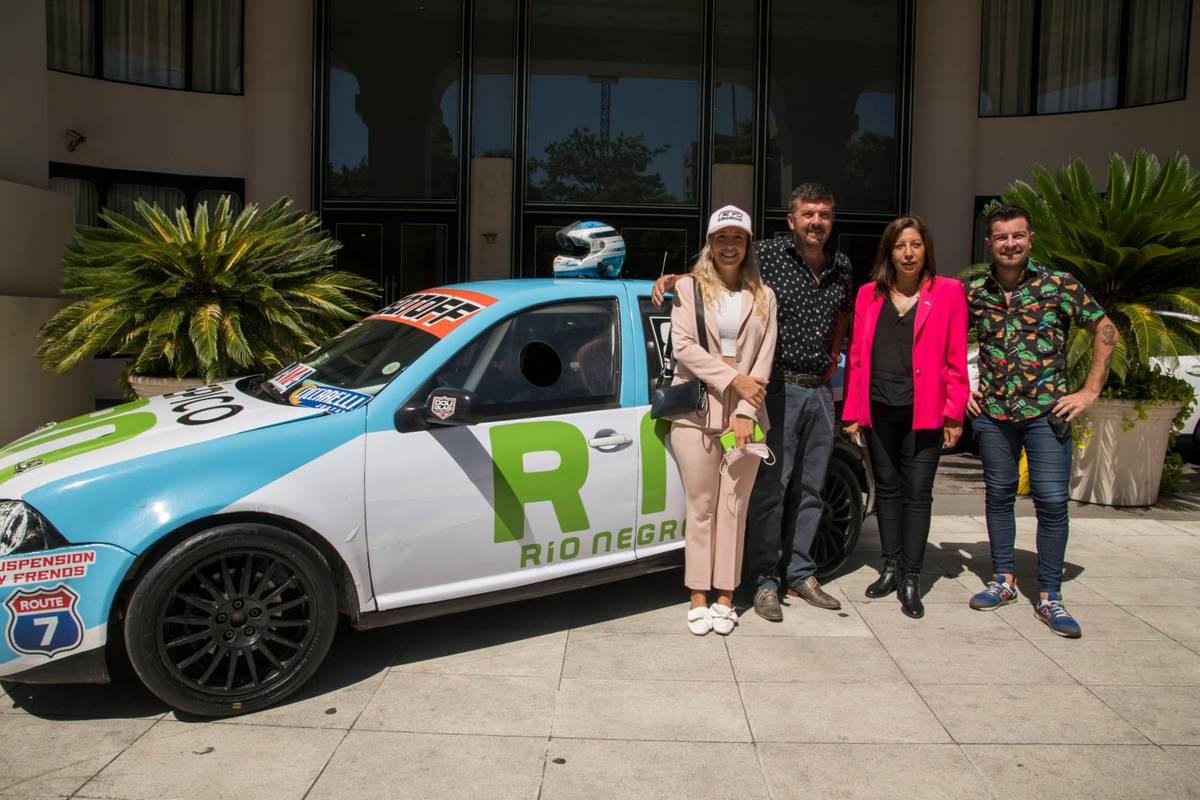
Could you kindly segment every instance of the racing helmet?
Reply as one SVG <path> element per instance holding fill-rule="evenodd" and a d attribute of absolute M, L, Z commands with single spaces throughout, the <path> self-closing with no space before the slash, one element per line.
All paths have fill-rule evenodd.
<path fill-rule="evenodd" d="M 598 221 L 577 221 L 557 231 L 556 240 L 568 253 L 554 257 L 553 267 L 554 277 L 590 277 L 619 278 L 625 256 L 625 244 L 622 236 L 608 224 Z"/>

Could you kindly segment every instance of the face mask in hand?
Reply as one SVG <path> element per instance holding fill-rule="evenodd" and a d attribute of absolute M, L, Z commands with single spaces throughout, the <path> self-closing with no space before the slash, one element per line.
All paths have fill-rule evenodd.
<path fill-rule="evenodd" d="M 727 466 L 731 466 L 745 456 L 754 456 L 764 459 L 765 464 L 770 465 L 774 463 L 774 457 L 770 450 L 765 443 L 760 442 L 758 443 L 748 443 L 745 447 L 745 449 L 731 448 L 725 452 L 724 460 Z"/>

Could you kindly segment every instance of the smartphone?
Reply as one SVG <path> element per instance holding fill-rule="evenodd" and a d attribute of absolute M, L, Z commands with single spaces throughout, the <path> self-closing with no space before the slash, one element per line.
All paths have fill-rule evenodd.
<path fill-rule="evenodd" d="M 726 452 L 736 447 L 736 437 L 733 431 L 729 431 L 721 436 L 720 440 Z M 761 442 L 765 439 L 765 435 L 758 423 L 755 422 L 751 439 L 754 443 Z"/>
<path fill-rule="evenodd" d="M 1051 412 L 1047 417 L 1047 421 L 1059 443 L 1064 443 L 1071 434 L 1071 423 L 1065 417 L 1061 417 Z"/>

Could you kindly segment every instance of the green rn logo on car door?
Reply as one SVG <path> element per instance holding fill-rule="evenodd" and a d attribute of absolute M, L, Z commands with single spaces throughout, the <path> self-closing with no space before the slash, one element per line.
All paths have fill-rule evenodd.
<path fill-rule="evenodd" d="M 589 531 L 590 521 L 581 494 L 588 478 L 590 453 L 584 434 L 572 424 L 561 421 L 537 421 L 494 426 L 489 432 L 493 464 L 494 507 L 494 543 L 522 541 L 526 523 L 525 507 L 531 503 L 550 502 L 562 533 L 575 534 Z M 639 426 L 643 516 L 666 510 L 667 464 L 665 438 L 670 424 L 651 419 L 647 413 Z M 591 554 L 632 548 L 635 544 L 647 545 L 683 536 L 683 521 L 665 520 L 639 526 L 635 532 L 633 524 L 616 530 L 585 533 L 583 538 L 590 538 Z M 568 536 L 556 542 L 523 544 L 520 549 L 520 567 L 574 559 L 585 545 L 578 536 Z M 526 468 L 525 457 L 531 453 L 555 453 L 559 463 L 552 469 L 531 471 Z"/>

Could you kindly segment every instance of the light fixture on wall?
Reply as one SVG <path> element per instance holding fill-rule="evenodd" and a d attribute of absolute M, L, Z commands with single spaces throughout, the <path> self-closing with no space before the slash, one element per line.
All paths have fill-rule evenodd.
<path fill-rule="evenodd" d="M 87 141 L 87 137 L 80 132 L 74 129 L 69 129 L 65 131 L 67 142 L 66 148 L 68 152 L 74 152 L 79 145 Z"/>

